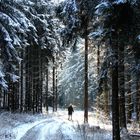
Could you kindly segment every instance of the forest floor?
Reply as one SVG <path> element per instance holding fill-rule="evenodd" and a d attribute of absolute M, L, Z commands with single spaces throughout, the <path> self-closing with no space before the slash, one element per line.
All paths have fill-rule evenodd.
<path fill-rule="evenodd" d="M 89 112 L 89 123 L 87 124 L 83 124 L 83 111 L 81 111 L 75 110 L 74 114 L 73 115 L 73 119 L 72 121 L 68 121 L 67 110 L 59 110 L 53 114 L 51 110 L 50 109 L 49 113 L 44 112 L 43 114 L 38 114 L 34 115 L 30 114 L 21 114 L 17 113 L 13 114 L 8 112 L 1 112 L 0 115 L 0 140 L 112 140 L 112 131 L 111 122 L 104 118 L 103 119 L 103 114 L 99 114 L 98 117 L 95 113 Z M 123 131 L 123 133 L 121 133 L 122 140 L 138 140 L 140 139 L 135 136 L 136 137 L 131 137 L 127 132 Z"/>

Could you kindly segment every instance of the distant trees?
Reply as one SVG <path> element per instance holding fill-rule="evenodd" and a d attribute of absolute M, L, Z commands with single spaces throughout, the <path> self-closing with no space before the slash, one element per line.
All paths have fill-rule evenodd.
<path fill-rule="evenodd" d="M 84 74 L 83 76 L 84 70 L 84 50 L 80 50 L 80 47 L 77 46 L 77 48 L 67 55 L 67 56 L 63 64 L 62 70 L 61 71 L 58 76 L 58 82 L 60 86 L 61 84 L 61 90 L 60 88 L 61 94 L 59 95 L 63 98 L 65 98 L 65 101 L 62 102 L 68 106 L 71 103 L 79 107 L 79 108 L 83 108 L 83 88 Z M 64 93 L 66 97 L 62 97 L 64 96 Z M 83 45 L 82 43 L 81 45 Z"/>
<path fill-rule="evenodd" d="M 65 42 L 62 42 L 66 45 L 71 44 L 71 46 L 75 46 L 76 45 L 77 37 L 79 37 L 84 38 L 85 42 L 85 67 L 84 78 L 85 76 L 84 85 L 84 113 L 84 122 L 88 122 L 88 49 L 89 39 L 88 35 L 89 35 L 91 29 L 89 28 L 91 27 L 90 24 L 93 19 L 94 15 L 94 10 L 96 3 L 95 4 L 96 0 L 94 3 L 91 1 L 87 1 L 89 2 L 82 0 L 69 0 L 71 1 L 67 1 L 61 6 L 65 8 L 63 8 L 59 7 L 58 13 L 60 13 L 59 16 L 60 14 L 63 18 L 64 23 L 66 28 L 65 28 L 63 33 L 62 31 L 62 35 L 65 36 Z"/>

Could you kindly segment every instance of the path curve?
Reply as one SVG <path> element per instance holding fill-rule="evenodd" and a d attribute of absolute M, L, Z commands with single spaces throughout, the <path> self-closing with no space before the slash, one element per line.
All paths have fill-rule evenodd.
<path fill-rule="evenodd" d="M 25 134 L 20 140 L 48 140 L 73 140 L 74 128 L 63 121 L 59 119 L 50 119 L 48 120 L 47 120 L 36 125 L 27 131 Z"/>

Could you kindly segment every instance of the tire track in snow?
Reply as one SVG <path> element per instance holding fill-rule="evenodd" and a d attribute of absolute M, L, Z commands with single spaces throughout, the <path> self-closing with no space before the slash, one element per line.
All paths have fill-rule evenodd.
<path fill-rule="evenodd" d="M 31 123 L 28 123 L 17 126 L 19 127 L 14 128 L 13 133 L 17 136 L 14 138 L 10 140 L 21 140 L 21 139 L 27 132 L 28 131 L 39 124 L 40 124 L 49 120 L 51 119 L 44 119 L 42 120 Z"/>
<path fill-rule="evenodd" d="M 59 119 L 54 119 L 40 123 L 36 125 L 26 132 L 26 134 L 19 140 L 32 140 L 30 139 L 37 140 L 63 140 L 61 139 L 66 140 L 72 140 L 71 135 L 72 133 L 73 135 L 73 131 L 74 131 L 72 127 L 68 125 L 63 121 Z M 68 132 L 70 133 L 68 134 L 67 132 Z M 67 131 L 65 130 L 69 130 Z"/>
<path fill-rule="evenodd" d="M 58 133 L 62 124 L 62 122 L 58 122 L 55 120 L 52 122 L 51 122 L 42 128 L 39 134 L 39 139 L 37 140 L 58 140 L 59 138 L 58 137 Z"/>
<path fill-rule="evenodd" d="M 41 130 L 42 129 L 47 125 L 53 121 L 55 120 L 49 120 L 51 119 L 47 120 L 38 124 L 34 126 L 25 133 L 23 137 L 22 135 L 22 138 L 19 140 L 33 140 L 31 139 L 35 140 L 39 140 L 41 139 L 37 137 L 39 137 L 39 134 Z"/>

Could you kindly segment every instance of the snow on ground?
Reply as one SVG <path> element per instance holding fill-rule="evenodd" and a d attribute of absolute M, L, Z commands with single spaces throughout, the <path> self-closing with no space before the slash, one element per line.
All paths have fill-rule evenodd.
<path fill-rule="evenodd" d="M 0 140 L 10 140 L 14 139 L 16 140 L 16 137 L 20 137 L 19 135 L 25 134 L 23 133 L 27 131 L 25 130 L 31 129 L 29 128 L 33 126 L 34 125 L 35 125 L 46 118 L 47 117 L 41 114 L 34 115 L 30 114 L 22 113 L 21 114 L 17 113 L 13 114 L 9 112 L 0 112 Z"/>
<path fill-rule="evenodd" d="M 103 139 L 100 137 L 104 137 L 104 135 L 111 137 L 111 133 L 106 131 L 106 130 L 101 132 L 105 133 L 103 135 L 99 132 L 100 128 L 105 129 L 106 126 L 102 124 L 102 125 L 99 126 L 99 122 L 95 117 L 92 113 L 89 113 L 89 125 L 83 125 L 83 111 L 75 111 L 73 115 L 73 121 L 68 121 L 67 110 L 58 110 L 58 112 L 52 113 L 52 111 L 49 111 L 49 114 L 38 115 L 24 114 L 17 114 L 19 113 L 14 114 L 7 112 L 5 112 L 1 113 L 0 118 L 0 129 L 1 127 L 0 134 L 0 140 L 28 140 L 32 139 L 33 136 L 35 140 L 77 140 L 88 139 L 88 140 L 92 137 L 94 137 L 98 138 L 102 140 L 111 140 L 107 138 Z M 112 127 L 108 127 L 107 129 L 109 128 L 110 129 Z M 95 132 L 93 136 L 93 131 Z"/>
<path fill-rule="evenodd" d="M 0 112 L 0 129 L 1 127 L 0 134 L 0 140 L 112 140 L 112 136 L 111 132 L 112 130 L 111 123 L 104 118 L 103 119 L 103 114 L 99 114 L 98 117 L 96 114 L 89 112 L 89 123 L 87 124 L 83 124 L 83 111 L 77 111 L 76 109 L 73 115 L 73 120 L 71 121 L 68 120 L 67 111 L 68 110 L 64 110 L 60 109 L 58 111 L 54 113 L 53 113 L 51 109 L 48 114 L 45 113 L 41 115 L 41 114 L 36 115 L 28 114 L 17 114 L 19 113 L 14 114 L 7 112 Z M 125 136 L 123 140 L 127 140 L 126 138 L 130 139 L 130 136 L 129 138 L 127 134 L 125 131 Z"/>
<path fill-rule="evenodd" d="M 34 123 L 29 123 L 20 125 L 17 127 L 13 129 L 13 133 L 16 134 L 16 137 L 12 139 L 16 140 L 19 140 L 24 136 L 26 132 L 35 126 L 41 123 L 45 122 L 47 122 L 45 121 L 49 119 L 43 119 L 43 120 L 32 122 Z"/>

